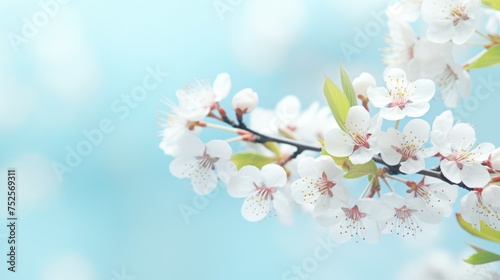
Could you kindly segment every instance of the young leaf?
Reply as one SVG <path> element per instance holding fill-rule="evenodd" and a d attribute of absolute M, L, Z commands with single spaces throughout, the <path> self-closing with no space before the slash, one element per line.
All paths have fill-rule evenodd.
<path fill-rule="evenodd" d="M 482 0 L 482 4 L 492 9 L 499 10 L 500 10 L 500 0 Z"/>
<path fill-rule="evenodd" d="M 495 45 L 484 51 L 473 61 L 464 67 L 467 71 L 468 70 L 488 67 L 500 64 L 500 45 Z"/>
<path fill-rule="evenodd" d="M 500 255 L 498 255 L 494 253 L 483 250 L 481 250 L 464 261 L 466 262 L 473 265 L 477 265 L 484 264 L 497 261 L 500 261 Z"/>
<path fill-rule="evenodd" d="M 342 64 L 340 67 L 340 71 L 342 86 L 344 92 L 349 102 L 351 107 L 357 105 L 356 93 L 355 92 L 353 87 L 352 82 L 347 72 L 343 66 Z"/>
<path fill-rule="evenodd" d="M 276 142 L 268 141 L 269 142 L 265 142 L 264 145 L 267 149 L 274 153 L 278 158 L 281 154 L 279 148 Z"/>
<path fill-rule="evenodd" d="M 341 129 L 345 130 L 345 122 L 350 106 L 350 104 L 347 98 L 341 90 L 327 77 L 325 77 L 324 90 L 324 94 L 328 102 L 329 106 L 336 121 Z"/>
<path fill-rule="evenodd" d="M 251 152 L 241 152 L 243 153 L 238 153 L 233 155 L 232 158 L 233 163 L 237 166 L 238 170 L 247 165 L 251 165 L 255 166 L 260 169 L 261 168 L 265 165 L 270 163 L 274 163 L 276 161 L 272 158 L 270 158 L 260 154 Z"/>
<path fill-rule="evenodd" d="M 460 214 L 456 214 L 457 219 L 461 227 L 468 232 L 473 235 L 484 239 L 498 243 L 500 243 L 500 231 L 497 231 L 488 226 L 482 221 L 480 221 L 480 231 L 476 229 L 470 224 L 464 220 Z"/>

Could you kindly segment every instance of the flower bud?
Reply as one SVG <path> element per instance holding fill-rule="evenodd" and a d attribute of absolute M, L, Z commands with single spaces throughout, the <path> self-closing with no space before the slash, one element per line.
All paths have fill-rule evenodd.
<path fill-rule="evenodd" d="M 376 87 L 376 82 L 374 78 L 371 74 L 364 72 L 362 73 L 361 73 L 359 77 L 355 78 L 352 83 L 356 95 L 361 95 L 366 98 L 367 96 L 367 92 L 368 88 L 375 87 Z"/>
<path fill-rule="evenodd" d="M 490 156 L 489 161 L 491 165 L 491 168 L 497 171 L 500 171 L 500 148 L 497 148 L 492 152 Z"/>
<path fill-rule="evenodd" d="M 253 89 L 247 88 L 240 91 L 233 97 L 232 101 L 232 105 L 235 111 L 239 112 L 242 114 L 248 113 L 250 112 L 257 107 L 259 99 L 257 93 L 252 90 Z"/>

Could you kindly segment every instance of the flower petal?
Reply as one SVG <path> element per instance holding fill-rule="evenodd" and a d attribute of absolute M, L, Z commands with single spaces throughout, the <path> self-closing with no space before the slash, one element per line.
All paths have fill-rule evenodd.
<path fill-rule="evenodd" d="M 400 171 L 407 174 L 414 174 L 424 169 L 425 167 L 425 160 L 419 157 L 417 160 L 411 159 L 409 159 L 401 163 Z"/>
<path fill-rule="evenodd" d="M 457 123 L 452 129 L 450 133 L 450 138 L 452 146 L 455 150 L 462 150 L 469 151 L 473 146 L 476 140 L 475 132 L 471 125 L 463 123 Z"/>
<path fill-rule="evenodd" d="M 386 88 L 381 87 L 378 87 L 374 88 L 368 88 L 367 93 L 369 100 L 373 105 L 374 106 L 378 108 L 382 108 L 386 106 L 391 102 L 391 98 L 389 93 Z"/>
<path fill-rule="evenodd" d="M 232 154 L 232 150 L 230 146 L 226 141 L 220 140 L 212 140 L 206 144 L 207 154 L 211 156 L 212 157 L 214 157 L 222 159 L 230 159 Z"/>
<path fill-rule="evenodd" d="M 360 147 L 352 153 L 353 154 L 349 156 L 349 158 L 353 164 L 362 164 L 366 163 L 372 159 L 374 154 L 372 149 L 367 149 L 363 147 Z"/>
<path fill-rule="evenodd" d="M 460 170 L 455 162 L 447 160 L 448 159 L 443 159 L 440 164 L 440 167 L 443 174 L 447 179 L 454 183 L 460 183 L 462 179 L 461 174 L 461 170 Z"/>
<path fill-rule="evenodd" d="M 191 175 L 191 183 L 195 192 L 200 195 L 206 195 L 212 192 L 216 187 L 218 182 L 218 178 L 214 170 L 210 169 L 200 168 L 196 168 Z"/>
<path fill-rule="evenodd" d="M 461 172 L 462 176 L 462 180 L 465 185 L 471 188 L 480 188 L 485 186 L 489 182 L 491 178 L 488 171 L 486 167 L 478 163 L 470 165 L 464 165 Z"/>
<path fill-rule="evenodd" d="M 431 100 L 434 95 L 436 88 L 435 90 L 435 85 L 433 81 L 429 79 L 419 79 L 409 85 L 408 89 L 413 92 L 409 99 L 410 100 L 414 103 L 427 102 Z"/>
<path fill-rule="evenodd" d="M 231 82 L 230 75 L 226 73 L 220 73 L 216 78 L 213 85 L 213 89 L 215 96 L 215 102 L 218 102 L 225 98 L 229 93 L 231 86 Z"/>
<path fill-rule="evenodd" d="M 405 71 L 399 68 L 391 68 L 386 74 L 384 80 L 389 91 L 393 96 L 399 92 L 404 92 L 408 84 L 408 83 Z"/>
<path fill-rule="evenodd" d="M 261 220 L 265 218 L 269 213 L 271 209 L 272 202 L 270 198 L 263 198 L 258 191 L 256 192 L 246 198 L 242 206 L 241 211 L 242 216 L 247 220 L 252 222 L 256 222 Z"/>
<path fill-rule="evenodd" d="M 287 181 L 287 176 L 285 170 L 280 166 L 276 164 L 268 164 L 264 166 L 263 166 L 261 170 L 261 175 L 263 182 L 264 183 L 266 187 L 281 187 L 285 185 Z"/>
<path fill-rule="evenodd" d="M 351 135 L 355 133 L 362 135 L 365 135 L 370 123 L 370 116 L 367 110 L 362 106 L 354 106 L 350 108 L 346 117 L 346 122 L 345 124 L 347 129 Z"/>
<path fill-rule="evenodd" d="M 305 157 L 299 159 L 297 170 L 300 177 L 315 177 L 319 178 L 321 175 L 321 171 L 318 170 L 315 163 L 315 159 L 312 157 Z"/>
<path fill-rule="evenodd" d="M 432 42 L 440 44 L 445 43 L 451 40 L 452 37 L 454 32 L 454 28 L 453 23 L 451 20 L 436 20 L 428 25 L 428 28 L 426 34 L 427 39 Z"/>
<path fill-rule="evenodd" d="M 171 163 L 169 167 L 170 173 L 174 176 L 178 178 L 185 178 L 190 177 L 193 172 L 197 167 L 198 169 L 198 162 L 195 157 L 187 156 L 182 156 L 174 159 Z"/>
<path fill-rule="evenodd" d="M 325 136 L 325 147 L 328 153 L 334 156 L 339 157 L 345 157 L 351 155 L 354 149 L 354 144 L 352 139 L 349 134 L 345 132 L 338 128 L 334 128 L 327 132 Z"/>

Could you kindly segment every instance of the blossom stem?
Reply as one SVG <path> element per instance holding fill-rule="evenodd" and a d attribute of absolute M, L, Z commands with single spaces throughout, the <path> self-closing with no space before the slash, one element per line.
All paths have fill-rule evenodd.
<path fill-rule="evenodd" d="M 387 174 L 385 174 L 384 177 L 386 177 L 396 181 L 401 182 L 405 184 L 407 183 L 407 180 L 402 179 L 398 177 Z"/>
<path fill-rule="evenodd" d="M 385 177 L 382 177 L 382 179 L 387 186 L 390 191 L 393 192 L 395 191 L 393 189 Z"/>
<path fill-rule="evenodd" d="M 400 120 L 397 120 L 395 124 L 395 129 L 397 130 L 399 126 L 400 122 Z"/>
<path fill-rule="evenodd" d="M 223 126 L 217 124 L 207 123 L 203 123 L 199 125 L 203 127 L 207 127 L 221 130 L 229 132 L 238 133 L 242 130 L 239 129 L 236 129 L 231 127 Z"/>
<path fill-rule="evenodd" d="M 480 36 L 489 40 L 491 39 L 488 37 L 488 36 L 481 32 L 477 30 L 474 31 Z"/>
<path fill-rule="evenodd" d="M 244 136 L 239 136 L 231 138 L 225 140 L 225 142 L 229 143 L 243 140 L 244 138 Z"/>
<path fill-rule="evenodd" d="M 375 177 L 374 175 L 368 184 L 363 191 L 359 198 L 363 198 L 368 192 L 372 185 L 374 180 L 375 180 L 376 176 Z"/>

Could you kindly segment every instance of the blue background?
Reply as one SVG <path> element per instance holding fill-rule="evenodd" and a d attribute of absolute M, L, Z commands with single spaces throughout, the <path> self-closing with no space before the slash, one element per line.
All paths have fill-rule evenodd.
<path fill-rule="evenodd" d="M 173 99 L 175 91 L 194 78 L 214 78 L 220 71 L 232 74 L 233 92 L 245 87 L 251 87 L 260 94 L 261 106 L 271 108 L 286 94 L 297 94 L 306 106 L 315 100 L 322 100 L 322 86 L 324 73 L 338 81 L 338 67 L 341 61 L 353 77 L 364 71 L 371 72 L 381 84 L 384 69 L 378 50 L 383 47 L 386 27 L 374 14 L 382 14 L 389 1 L 307 1 L 303 0 L 203 1 L 74 1 L 58 5 L 59 9 L 32 37 L 15 48 L 11 42 L 13 34 L 21 35 L 24 22 L 43 10 L 37 1 L 0 1 L 0 165 L 4 183 L 7 167 L 16 167 L 18 172 L 18 272 L 12 274 L 6 270 L 6 226 L 0 226 L 0 279 L 79 280 L 120 279 L 122 273 L 135 276 L 137 280 L 164 279 L 286 279 L 286 272 L 310 258 L 327 233 L 306 214 L 296 211 L 294 225 L 284 227 L 274 217 L 259 223 L 246 222 L 240 215 L 241 200 L 231 198 L 223 191 L 203 201 L 196 197 L 188 181 L 176 179 L 169 174 L 168 167 L 171 160 L 159 148 L 158 112 L 168 110 L 159 100 L 165 97 Z M 308 279 L 375 279 L 397 279 L 409 265 L 436 249 L 446 250 L 458 261 L 468 252 L 466 242 L 473 242 L 488 248 L 492 246 L 462 232 L 452 216 L 414 240 L 405 240 L 387 235 L 375 246 L 352 242 L 337 248 L 308 273 Z M 473 72 L 473 93 L 467 108 L 470 115 L 461 119 L 475 125 L 479 140 L 498 144 L 499 86 L 488 92 L 478 86 L 478 78 L 498 77 L 498 68 Z M 114 128 L 79 164 L 59 180 L 52 166 L 54 162 L 65 164 L 68 147 L 75 149 L 85 138 L 83 131 L 97 129 L 102 119 L 111 119 Z M 170 74 L 123 118 L 111 106 L 143 81 L 149 68 L 157 68 Z M 6 189 L 0 195 L 0 225 L 4 224 L 6 213 Z M 426 118 L 430 120 L 445 108 L 437 101 L 433 102 L 431 111 Z M 186 220 L 178 209 L 190 206 L 197 211 Z M 365 43 L 356 43 L 358 30 L 371 32 Z M 213 4 L 230 2 L 230 8 L 219 14 Z M 356 51 L 349 56 L 341 51 L 342 44 L 355 46 Z M 475 105 L 474 89 L 479 91 L 481 102 Z M 362 181 L 352 184 L 353 189 L 363 188 Z M 211 139 L 211 133 L 203 132 L 202 139 Z M 472 53 L 462 52 L 463 57 L 470 57 L 476 49 Z"/>

